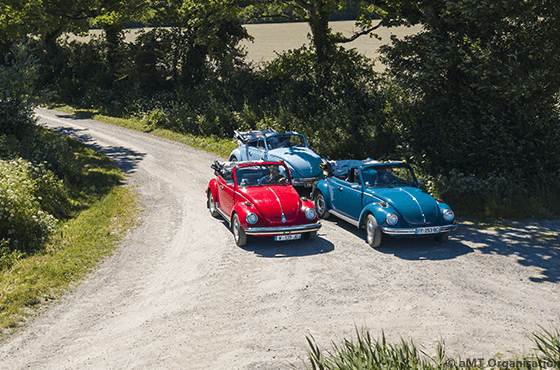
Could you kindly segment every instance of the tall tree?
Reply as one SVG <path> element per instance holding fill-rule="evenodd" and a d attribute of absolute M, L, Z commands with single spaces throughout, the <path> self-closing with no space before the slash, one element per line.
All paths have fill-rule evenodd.
<path fill-rule="evenodd" d="M 310 39 L 316 53 L 317 65 L 321 66 L 329 64 L 329 60 L 336 49 L 338 44 L 350 42 L 361 36 L 370 34 L 380 27 L 380 24 L 373 24 L 373 21 L 378 18 L 376 11 L 377 7 L 360 0 L 251 0 L 252 5 L 266 10 L 266 17 L 282 17 L 294 21 L 303 21 L 308 23 L 311 30 Z M 329 24 L 333 12 L 350 8 L 357 13 L 356 25 L 358 30 L 348 37 L 340 33 L 334 33 L 330 27 Z"/>
<path fill-rule="evenodd" d="M 483 176 L 492 171 L 527 176 L 537 173 L 555 174 L 560 166 L 560 154 L 557 143 L 560 138 L 558 103 L 560 88 L 560 2 L 552 0 L 497 1 L 493 0 L 433 0 L 413 1 L 367 0 L 380 8 L 396 22 L 421 23 L 424 31 L 401 40 L 393 39 L 393 44 L 384 48 L 385 59 L 399 83 L 411 95 L 405 118 L 413 154 L 417 159 L 427 155 L 433 171 L 448 171 L 455 169 L 467 174 L 471 173 Z"/>

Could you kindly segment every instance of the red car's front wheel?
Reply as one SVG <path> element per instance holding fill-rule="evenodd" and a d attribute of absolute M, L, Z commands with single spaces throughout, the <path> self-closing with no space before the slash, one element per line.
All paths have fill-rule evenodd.
<path fill-rule="evenodd" d="M 217 218 L 219 215 L 218 211 L 217 210 L 217 203 L 214 201 L 212 192 L 210 191 L 208 191 L 207 200 L 207 206 L 212 216 Z"/>
<path fill-rule="evenodd" d="M 232 229 L 234 236 L 235 241 L 237 246 L 241 246 L 240 247 L 245 245 L 247 241 L 247 236 L 244 230 L 241 225 L 237 214 L 234 214 L 232 222 Z"/>

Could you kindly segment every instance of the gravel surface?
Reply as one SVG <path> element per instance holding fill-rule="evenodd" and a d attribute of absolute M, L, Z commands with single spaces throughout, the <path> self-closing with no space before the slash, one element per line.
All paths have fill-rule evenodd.
<path fill-rule="evenodd" d="M 380 249 L 371 249 L 365 241 L 365 232 L 333 217 L 324 221 L 316 241 L 275 242 L 270 239 L 251 239 L 246 247 L 238 248 L 225 221 L 212 218 L 206 208 L 205 188 L 213 175 L 210 165 L 216 156 L 174 142 L 45 109 L 37 109 L 41 124 L 81 140 L 112 157 L 128 173 L 128 185 L 136 191 L 144 205 L 139 226 L 128 234 L 115 253 L 77 287 L 0 344 L 0 369 L 284 369 L 291 363 L 302 369 L 307 349 L 306 336 L 312 335 L 323 349 L 355 336 L 355 328 L 367 328 L 375 338 L 383 332 L 391 342 L 408 338 L 431 354 L 441 339 L 449 355 L 463 358 L 508 359 L 533 352 L 532 332 L 559 326 L 560 266 L 558 261 L 560 220 L 525 223 L 503 223 L 502 227 L 487 229 L 462 221 L 447 243 L 439 244 L 430 239 L 420 240 L 385 238 Z"/>

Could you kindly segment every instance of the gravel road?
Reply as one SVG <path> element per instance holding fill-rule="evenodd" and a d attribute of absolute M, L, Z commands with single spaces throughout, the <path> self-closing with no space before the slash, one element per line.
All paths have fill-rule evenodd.
<path fill-rule="evenodd" d="M 367 327 L 375 338 L 383 332 L 391 342 L 409 338 L 432 354 L 439 339 L 444 341 L 448 355 L 464 358 L 507 359 L 532 352 L 531 333 L 543 328 L 558 327 L 560 316 L 560 265 L 558 260 L 560 220 L 511 223 L 495 229 L 478 228 L 464 220 L 445 245 L 427 240 L 385 238 L 380 249 L 371 249 L 365 241 L 365 232 L 332 217 L 324 221 L 316 241 L 280 242 L 256 238 L 243 248 L 236 247 L 227 223 L 211 217 L 206 208 L 205 188 L 213 175 L 210 165 L 216 156 L 173 142 L 51 110 L 37 109 L 41 124 L 72 136 L 112 157 L 127 172 L 128 185 L 137 192 L 144 206 L 139 226 L 127 235 L 115 253 L 78 286 L 0 345 L 0 369 L 282 369 L 291 363 L 302 369 L 307 349 L 305 336 L 312 335 L 322 348 L 331 348 L 331 341 L 354 338 L 355 328 Z"/>

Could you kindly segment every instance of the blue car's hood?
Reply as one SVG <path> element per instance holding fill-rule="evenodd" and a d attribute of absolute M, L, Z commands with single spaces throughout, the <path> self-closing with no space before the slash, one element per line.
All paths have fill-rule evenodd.
<path fill-rule="evenodd" d="M 399 213 L 411 226 L 430 225 L 434 225 L 438 224 L 439 216 L 439 207 L 433 197 L 429 194 L 418 188 L 408 187 L 381 187 L 369 188 L 368 191 L 372 194 L 386 202 L 396 209 Z"/>
<path fill-rule="evenodd" d="M 298 173 L 296 174 L 292 173 L 292 177 L 298 178 L 303 177 L 313 177 L 322 176 L 322 170 L 318 167 L 322 160 L 320 156 L 309 148 L 299 147 L 289 147 L 287 148 L 278 148 L 269 151 L 269 160 L 274 160 L 277 158 L 286 162 Z"/>

